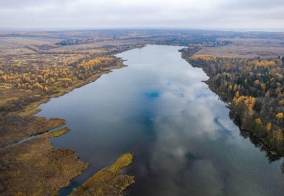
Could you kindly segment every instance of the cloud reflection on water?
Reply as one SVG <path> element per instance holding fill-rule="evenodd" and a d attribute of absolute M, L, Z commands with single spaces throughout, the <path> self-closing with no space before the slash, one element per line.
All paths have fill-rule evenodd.
<path fill-rule="evenodd" d="M 158 100 L 155 104 L 155 114 L 153 124 L 156 138 L 155 142 L 148 146 L 149 160 L 144 164 L 139 162 L 139 177 L 148 179 L 144 186 L 139 189 L 141 196 L 144 192 L 148 195 L 270 195 L 274 192 L 270 189 L 264 189 L 265 182 L 258 179 L 258 174 L 249 170 L 240 171 L 247 166 L 250 154 L 259 153 L 258 149 L 246 154 L 246 147 L 251 144 L 240 138 L 238 129 L 228 117 L 229 110 L 226 108 L 224 103 L 219 100 L 217 96 L 207 89 L 206 84 L 198 81 L 206 80 L 207 76 L 194 68 L 182 69 L 174 69 L 172 74 L 157 68 L 156 69 L 161 74 L 160 83 L 167 83 L 166 89 L 159 93 Z M 256 172 L 265 173 L 264 165 L 262 170 Z M 180 76 L 172 80 L 168 78 Z M 164 69 L 168 70 L 171 68 L 166 66 Z M 167 80 L 163 81 L 165 75 Z M 248 183 L 246 178 L 250 179 Z M 185 62 L 181 62 L 182 66 Z"/>
<path fill-rule="evenodd" d="M 163 196 L 168 195 L 265 195 L 280 195 L 284 192 L 283 177 L 280 172 L 280 161 L 269 164 L 263 152 L 241 137 L 238 129 L 228 117 L 229 111 L 216 95 L 209 90 L 206 84 L 200 81 L 208 79 L 201 69 L 193 68 L 184 60 L 180 56 L 178 52 L 179 47 L 161 46 L 148 46 L 144 48 L 131 50 L 118 55 L 127 60 L 128 68 L 116 70 L 109 74 L 103 76 L 95 82 L 82 87 L 42 105 L 42 112 L 38 114 L 48 117 L 59 117 L 67 119 L 67 125 L 72 131 L 58 138 L 54 138 L 52 142 L 55 146 L 73 148 L 76 154 L 83 160 L 91 164 L 89 168 L 78 179 L 74 179 L 68 187 L 69 191 L 85 180 L 98 170 L 114 162 L 117 157 L 126 152 L 133 152 L 135 156 L 133 164 L 124 171 L 129 174 L 135 176 L 136 183 L 129 188 L 129 195 Z"/>

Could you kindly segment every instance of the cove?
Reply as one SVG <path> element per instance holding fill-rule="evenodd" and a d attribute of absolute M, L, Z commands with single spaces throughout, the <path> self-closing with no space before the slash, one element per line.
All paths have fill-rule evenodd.
<path fill-rule="evenodd" d="M 251 142 L 240 135 L 239 127 L 235 126 L 229 116 L 229 111 L 226 106 L 208 87 L 203 81 L 208 78 L 202 69 L 194 68 L 183 59 L 178 51 L 182 47 L 150 45 L 140 49 L 135 49 L 118 54 L 117 56 L 125 60 L 126 67 L 102 76 L 94 82 L 79 88 L 59 98 L 53 98 L 47 103 L 40 105 L 41 112 L 36 115 L 49 118 L 54 117 L 66 119 L 70 132 L 57 138 L 52 139 L 51 144 L 56 147 L 73 148 L 80 159 L 90 164 L 89 168 L 80 176 L 71 181 L 71 186 L 61 190 L 60 195 L 66 195 L 74 188 L 78 186 L 96 172 L 104 167 L 109 166 L 123 153 L 130 152 L 135 154 L 133 163 L 122 172 L 135 176 L 135 184 L 130 186 L 125 195 L 159 195 L 251 195 L 282 195 L 284 190 L 284 177 L 281 171 L 281 160 L 269 163 L 265 153 L 256 148 Z"/>

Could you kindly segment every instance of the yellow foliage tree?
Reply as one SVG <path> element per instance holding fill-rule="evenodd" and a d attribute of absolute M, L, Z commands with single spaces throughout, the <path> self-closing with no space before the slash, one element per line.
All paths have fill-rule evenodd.
<path fill-rule="evenodd" d="M 255 104 L 255 98 L 250 96 L 248 98 L 247 96 L 245 100 L 244 101 L 245 105 L 247 106 L 249 115 L 253 115 L 254 111 L 253 113 L 253 108 Z"/>
<path fill-rule="evenodd" d="M 271 130 L 271 123 L 270 122 L 266 124 L 266 130 L 265 128 L 266 132 L 266 133 L 270 134 Z"/>
<path fill-rule="evenodd" d="M 261 125 L 262 123 L 261 119 L 260 118 L 256 118 L 258 119 L 255 119 L 255 123 L 258 125 Z"/>
<path fill-rule="evenodd" d="M 283 141 L 284 140 L 282 130 L 280 129 L 276 129 L 278 130 L 274 131 L 274 134 L 273 134 L 276 141 Z"/>
<path fill-rule="evenodd" d="M 239 96 L 239 92 L 238 90 L 235 94 L 235 97 L 238 98 Z"/>
<path fill-rule="evenodd" d="M 275 117 L 279 119 L 284 117 L 283 113 L 281 112 L 277 114 L 276 115 Z"/>

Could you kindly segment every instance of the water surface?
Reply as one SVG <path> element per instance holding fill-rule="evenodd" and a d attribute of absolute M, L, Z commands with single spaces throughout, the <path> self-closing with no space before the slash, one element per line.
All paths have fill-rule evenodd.
<path fill-rule="evenodd" d="M 91 165 L 82 175 L 71 182 L 71 186 L 61 191 L 60 195 L 65 195 L 100 169 L 110 165 L 122 154 L 128 152 L 135 153 L 133 164 L 122 172 L 135 176 L 136 183 L 126 191 L 127 195 L 155 196 L 174 195 L 256 195 L 261 196 L 282 195 L 284 188 L 284 178 L 280 171 L 281 161 L 269 163 L 265 155 L 248 140 L 240 136 L 239 130 L 232 122 L 228 116 L 229 112 L 225 105 L 202 81 L 207 79 L 206 75 L 201 69 L 192 67 L 183 59 L 178 51 L 181 47 L 167 46 L 148 46 L 141 49 L 135 49 L 116 55 L 127 61 L 125 63 L 128 67 L 116 70 L 111 73 L 102 76 L 96 81 L 73 91 L 59 98 L 54 98 L 39 107 L 43 110 L 37 115 L 48 117 L 58 117 L 66 119 L 71 132 L 51 141 L 54 146 L 61 147 L 73 148 L 80 159 L 91 164 Z"/>

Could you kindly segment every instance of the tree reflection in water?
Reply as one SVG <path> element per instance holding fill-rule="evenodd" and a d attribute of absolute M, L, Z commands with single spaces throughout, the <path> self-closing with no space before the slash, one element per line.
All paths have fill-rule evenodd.
<path fill-rule="evenodd" d="M 234 123 L 234 124 L 238 126 L 240 130 L 240 135 L 244 137 L 245 139 L 249 138 L 251 143 L 254 144 L 255 147 L 261 149 L 259 150 L 266 153 L 266 156 L 270 164 L 271 162 L 277 161 L 283 158 L 283 156 L 278 155 L 274 152 L 269 149 L 262 141 L 253 135 L 254 134 L 250 132 L 241 128 L 241 122 L 239 118 L 231 111 L 229 113 L 229 117 Z M 281 166 L 281 170 L 284 175 L 284 158 Z"/>

